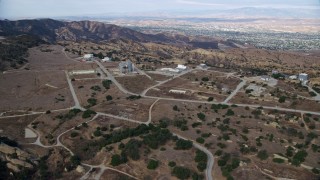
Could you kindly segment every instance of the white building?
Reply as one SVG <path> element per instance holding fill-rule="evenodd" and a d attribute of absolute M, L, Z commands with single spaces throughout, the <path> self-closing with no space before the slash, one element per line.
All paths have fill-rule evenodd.
<path fill-rule="evenodd" d="M 269 81 L 270 80 L 270 76 L 264 75 L 265 76 L 261 76 L 261 80 L 265 81 Z"/>
<path fill-rule="evenodd" d="M 308 81 L 308 74 L 304 73 L 300 73 L 298 79 L 301 81 Z"/>
<path fill-rule="evenodd" d="M 188 68 L 184 65 L 182 65 L 178 64 L 177 68 L 175 68 L 181 71 L 183 71 L 187 69 Z"/>
<path fill-rule="evenodd" d="M 131 73 L 135 71 L 135 67 L 131 61 L 129 60 L 125 61 L 123 61 L 119 63 L 119 68 L 120 72 L 125 74 L 127 73 Z"/>
<path fill-rule="evenodd" d="M 71 75 L 81 75 L 90 74 L 94 74 L 98 72 L 95 70 L 75 70 L 68 73 Z"/>
<path fill-rule="evenodd" d="M 299 81 L 303 82 L 301 83 L 305 85 L 308 83 L 308 74 L 304 73 L 300 73 L 298 77 Z"/>
<path fill-rule="evenodd" d="M 290 78 L 288 79 L 297 80 L 298 79 L 297 75 L 293 75 L 288 77 Z"/>
<path fill-rule="evenodd" d="M 100 61 L 105 62 L 110 62 L 111 60 L 111 58 L 107 57 L 105 57 Z"/>
<path fill-rule="evenodd" d="M 161 68 L 160 71 L 168 72 L 173 73 L 178 73 L 181 71 L 179 69 L 167 68 Z"/>
<path fill-rule="evenodd" d="M 182 94 L 186 94 L 186 91 L 180 90 L 170 90 L 169 93 Z"/>
<path fill-rule="evenodd" d="M 93 58 L 94 57 L 93 54 L 85 54 L 83 57 L 83 59 L 87 61 L 91 61 Z"/>
<path fill-rule="evenodd" d="M 207 68 L 207 65 L 205 64 L 201 64 L 198 66 L 204 69 Z"/>

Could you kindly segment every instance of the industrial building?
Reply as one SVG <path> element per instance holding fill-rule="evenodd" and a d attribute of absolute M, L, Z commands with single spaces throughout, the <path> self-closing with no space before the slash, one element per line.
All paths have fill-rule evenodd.
<path fill-rule="evenodd" d="M 180 65 L 180 64 L 175 68 L 161 68 L 160 71 L 162 71 L 170 73 L 179 73 L 183 71 L 187 70 L 187 66 L 183 65 Z"/>
<path fill-rule="evenodd" d="M 181 71 L 183 71 L 187 69 L 187 66 L 178 64 L 177 68 L 175 68 Z"/>
<path fill-rule="evenodd" d="M 304 73 L 300 73 L 298 77 L 299 81 L 300 81 L 304 84 L 306 84 L 308 81 L 308 74 Z"/>
<path fill-rule="evenodd" d="M 179 73 L 180 71 L 181 70 L 170 68 L 161 68 L 160 71 L 172 73 Z"/>
<path fill-rule="evenodd" d="M 202 69 L 207 69 L 209 67 L 205 64 L 200 64 L 198 67 Z"/>
<path fill-rule="evenodd" d="M 100 61 L 105 62 L 110 62 L 111 60 L 111 58 L 107 57 L 105 57 Z"/>
<path fill-rule="evenodd" d="M 169 93 L 182 94 L 186 94 L 187 91 L 181 90 L 170 90 Z"/>
<path fill-rule="evenodd" d="M 128 61 L 123 61 L 119 63 L 119 69 L 121 73 L 125 74 L 134 72 L 135 68 L 133 64 L 130 60 L 126 60 Z"/>
<path fill-rule="evenodd" d="M 292 75 L 288 77 L 290 78 L 289 79 L 293 80 L 297 80 L 298 79 L 297 75 Z"/>
<path fill-rule="evenodd" d="M 264 75 L 262 77 L 261 75 L 261 80 L 265 81 L 269 81 L 271 79 L 270 76 Z"/>
<path fill-rule="evenodd" d="M 81 75 L 92 74 L 96 74 L 97 72 L 97 71 L 92 69 L 90 70 L 75 70 L 68 73 L 71 75 Z"/>
<path fill-rule="evenodd" d="M 94 57 L 93 54 L 85 54 L 83 57 L 84 60 L 89 61 L 93 60 Z"/>

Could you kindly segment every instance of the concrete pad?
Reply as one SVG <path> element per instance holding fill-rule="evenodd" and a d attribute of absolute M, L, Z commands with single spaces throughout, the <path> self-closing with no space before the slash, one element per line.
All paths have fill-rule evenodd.
<path fill-rule="evenodd" d="M 37 136 L 37 134 L 30 129 L 29 128 L 25 128 L 25 138 L 36 138 Z"/>

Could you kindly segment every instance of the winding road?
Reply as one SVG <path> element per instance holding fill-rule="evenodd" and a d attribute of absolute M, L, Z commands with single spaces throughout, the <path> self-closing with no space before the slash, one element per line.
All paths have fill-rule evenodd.
<path fill-rule="evenodd" d="M 193 142 L 193 146 L 198 149 L 202 151 L 207 155 L 208 159 L 207 163 L 207 167 L 205 171 L 206 172 L 206 176 L 207 180 L 211 180 L 213 179 L 212 176 L 212 170 L 214 162 L 214 157 L 212 153 L 204 147 L 192 140 L 189 140 Z M 190 139 L 185 138 L 180 135 L 173 133 L 173 135 L 174 135 L 181 139 L 188 140 Z"/>
<path fill-rule="evenodd" d="M 149 116 L 147 121 L 143 122 L 110 114 L 99 112 L 91 119 L 85 123 L 88 123 L 95 120 L 100 116 L 104 116 L 108 117 L 122 120 L 139 124 L 150 124 L 152 121 L 152 110 L 156 103 L 162 100 L 184 102 L 196 103 L 209 104 L 217 104 L 234 105 L 229 103 L 228 103 L 238 92 L 246 83 L 244 79 L 237 87 L 228 97 L 225 101 L 221 102 L 212 102 L 195 100 L 179 99 L 158 97 L 146 96 L 146 93 L 151 89 L 157 87 L 194 70 L 191 69 L 164 81 L 159 82 L 159 83 L 144 90 L 140 95 L 144 98 L 155 99 L 155 100 L 149 109 Z M 98 168 L 101 170 L 95 175 L 94 179 L 100 179 L 105 170 L 112 170 L 126 175 L 135 179 L 137 178 L 127 173 L 110 167 L 106 167 L 103 162 L 101 165 L 91 165 L 83 163 L 81 164 L 90 168 L 90 170 L 80 179 L 87 179 L 90 177 L 90 173 L 93 168 Z M 192 139 L 194 147 L 206 153 L 208 157 L 207 168 L 205 171 L 206 177 L 209 180 L 213 179 L 212 175 L 212 171 L 214 163 L 214 156 L 209 150 L 195 142 Z M 308 114 L 320 115 L 320 112 L 316 112 L 276 107 L 264 106 L 248 104 L 234 104 L 240 107 L 245 107 L 256 108 L 261 107 L 265 109 L 277 110 L 282 111 L 291 112 L 295 112 L 303 114 L 310 113 Z M 37 140 L 32 144 L 40 146 L 46 148 L 50 148 L 60 146 L 69 151 L 71 155 L 75 154 L 60 141 L 62 135 L 64 135 L 75 128 L 71 128 L 58 135 L 56 144 L 51 146 L 47 146 L 43 145 L 40 141 L 41 136 L 37 131 L 33 129 L 38 135 Z M 110 80 L 117 86 L 119 90 L 126 94 L 133 95 L 139 95 L 131 92 L 125 89 L 99 61 L 93 61 L 98 65 L 101 70 L 108 77 L 106 78 Z M 70 91 L 72 95 L 75 105 L 70 108 L 56 110 L 52 110 L 52 112 L 66 110 L 70 109 L 75 108 L 85 111 L 86 109 L 82 107 L 78 99 L 70 78 L 67 72 L 65 71 Z M 28 114 L 17 115 L 7 116 L 0 116 L 0 118 L 18 117 L 30 115 L 40 114 L 44 114 L 46 112 L 31 112 Z M 184 139 L 188 139 L 176 134 L 174 134 L 178 137 Z M 80 127 L 82 123 L 78 125 Z"/>

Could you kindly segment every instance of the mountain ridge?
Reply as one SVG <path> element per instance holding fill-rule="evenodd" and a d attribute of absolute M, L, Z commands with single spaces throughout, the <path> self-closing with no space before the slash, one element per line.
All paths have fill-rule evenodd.
<path fill-rule="evenodd" d="M 0 36 L 17 35 L 24 34 L 35 35 L 39 37 L 43 40 L 52 43 L 63 40 L 80 42 L 81 41 L 89 41 L 97 43 L 117 39 L 124 39 L 139 42 L 146 42 L 163 43 L 183 45 L 194 47 L 209 48 L 218 49 L 218 41 L 212 38 L 190 38 L 187 36 L 182 35 L 178 36 L 169 36 L 165 34 L 147 34 L 127 28 L 95 21 L 73 21 L 69 22 L 50 19 L 37 19 L 33 20 L 24 20 L 12 21 L 4 20 L 0 21 Z"/>

